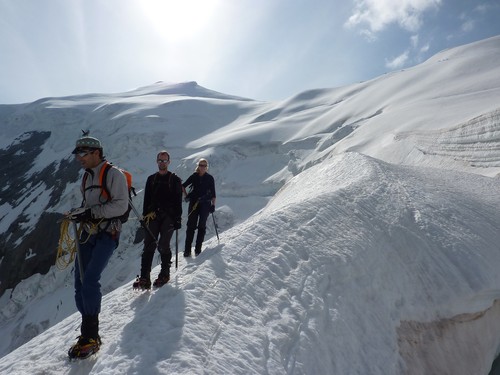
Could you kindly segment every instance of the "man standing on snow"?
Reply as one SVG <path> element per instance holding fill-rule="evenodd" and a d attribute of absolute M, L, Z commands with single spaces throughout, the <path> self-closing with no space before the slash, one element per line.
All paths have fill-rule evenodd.
<path fill-rule="evenodd" d="M 133 284 L 133 288 L 147 289 L 151 288 L 150 274 L 155 251 L 158 244 L 158 249 L 161 259 L 161 270 L 157 278 L 153 284 L 154 287 L 160 287 L 168 282 L 170 278 L 170 269 L 172 253 L 170 247 L 170 243 L 174 230 L 181 229 L 182 203 L 182 187 L 180 178 L 168 170 L 170 162 L 170 154 L 166 151 L 160 151 L 157 156 L 157 160 L 158 172 L 149 176 L 146 183 L 143 208 L 144 225 L 147 230 L 145 232 L 144 245 L 141 262 L 141 274 Z"/>
<path fill-rule="evenodd" d="M 83 199 L 81 207 L 68 213 L 69 218 L 80 223 L 81 234 L 79 240 L 79 255 L 75 262 L 75 300 L 77 308 L 82 316 L 81 333 L 76 344 L 69 349 L 68 355 L 72 358 L 86 358 L 99 350 L 101 342 L 99 334 L 99 316 L 102 298 L 100 281 L 101 275 L 118 243 L 122 223 L 118 217 L 124 214 L 128 208 L 128 189 L 126 179 L 121 171 L 107 163 L 103 154 L 103 149 L 99 140 L 88 136 L 84 133 L 83 137 L 77 140 L 75 148 L 72 152 L 85 170 L 81 188 Z M 107 189 L 107 193 L 102 188 L 105 182 Z"/>

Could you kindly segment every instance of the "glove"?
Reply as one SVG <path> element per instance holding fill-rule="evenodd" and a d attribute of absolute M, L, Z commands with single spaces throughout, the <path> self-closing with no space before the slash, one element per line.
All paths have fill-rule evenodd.
<path fill-rule="evenodd" d="M 215 212 L 215 205 L 211 205 L 209 211 L 209 213 L 211 213 Z"/>
<path fill-rule="evenodd" d="M 77 208 L 70 211 L 68 215 L 68 218 L 77 222 L 81 222 L 88 221 L 92 219 L 91 210 L 92 209 L 88 208 L 80 207 L 82 208 Z"/>
<path fill-rule="evenodd" d="M 174 229 L 176 230 L 181 229 L 181 219 L 182 218 L 178 217 L 174 220 Z"/>

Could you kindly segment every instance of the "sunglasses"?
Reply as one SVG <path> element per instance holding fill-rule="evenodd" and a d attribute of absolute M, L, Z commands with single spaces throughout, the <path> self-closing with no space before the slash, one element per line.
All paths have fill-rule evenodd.
<path fill-rule="evenodd" d="M 157 162 L 160 163 L 165 163 L 169 162 L 169 159 L 163 159 L 165 160 L 161 159 L 157 159 Z"/>
<path fill-rule="evenodd" d="M 200 164 L 197 166 L 202 167 L 207 167 L 207 164 Z"/>
<path fill-rule="evenodd" d="M 80 150 L 82 151 L 78 151 L 75 155 L 80 157 L 81 158 L 85 157 L 86 156 L 90 153 L 91 153 L 96 150 Z"/>

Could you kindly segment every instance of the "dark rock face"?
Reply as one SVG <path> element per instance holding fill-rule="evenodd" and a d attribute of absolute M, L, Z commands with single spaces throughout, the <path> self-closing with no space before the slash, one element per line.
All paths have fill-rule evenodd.
<path fill-rule="evenodd" d="M 19 211 L 19 206 L 26 206 L 10 224 L 8 230 L 0 234 L 0 296 L 4 293 L 6 289 L 13 288 L 22 280 L 36 273 L 45 274 L 54 263 L 59 239 L 59 225 L 57 221 L 61 218 L 60 214 L 45 212 L 47 208 L 54 206 L 59 200 L 68 183 L 73 183 L 78 180 L 79 170 L 72 160 L 66 159 L 57 164 L 53 163 L 38 172 L 28 174 L 36 159 L 42 150 L 45 142 L 51 136 L 51 132 L 40 132 L 34 131 L 20 135 L 9 147 L 0 150 L 0 222 L 8 215 L 11 210 Z M 40 211 L 35 218 L 26 211 L 32 204 L 36 204 Z M 50 191 L 48 195 L 39 192 Z M 26 204 L 25 199 L 30 199 L 30 203 Z M 33 225 L 26 225 L 30 221 Z"/>

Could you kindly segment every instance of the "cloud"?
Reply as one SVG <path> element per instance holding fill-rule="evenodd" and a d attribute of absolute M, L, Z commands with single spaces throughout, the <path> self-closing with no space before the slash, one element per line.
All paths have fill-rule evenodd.
<path fill-rule="evenodd" d="M 346 27 L 353 27 L 363 24 L 368 24 L 370 33 L 375 33 L 380 31 L 392 23 L 396 23 L 402 28 L 411 32 L 415 32 L 421 27 L 423 14 L 426 10 L 437 8 L 441 5 L 442 0 L 355 0 L 356 5 L 353 13 L 346 23 Z"/>
<path fill-rule="evenodd" d="M 428 43 L 424 45 L 420 48 L 420 53 L 424 53 L 428 51 L 429 51 L 430 47 L 430 44 Z"/>
<path fill-rule="evenodd" d="M 461 27 L 461 31 L 465 33 L 470 32 L 475 29 L 475 21 L 469 17 L 466 13 L 462 13 L 459 17 L 459 18 L 462 22 Z"/>
<path fill-rule="evenodd" d="M 405 65 L 409 57 L 409 52 L 408 50 L 403 53 L 397 57 L 391 60 L 386 60 L 385 65 L 387 68 L 391 69 L 395 69 L 400 68 Z"/>
<path fill-rule="evenodd" d="M 416 48 L 418 46 L 419 40 L 419 36 L 417 35 L 413 35 L 410 39 L 411 44 L 413 48 Z"/>
<path fill-rule="evenodd" d="M 474 9 L 475 12 L 482 14 L 484 14 L 491 11 L 495 11 L 499 9 L 500 9 L 500 4 L 490 3 L 484 3 L 477 5 Z"/>
<path fill-rule="evenodd" d="M 475 25 L 475 21 L 473 20 L 467 20 L 463 22 L 461 28 L 463 32 L 469 32 L 473 30 Z"/>

